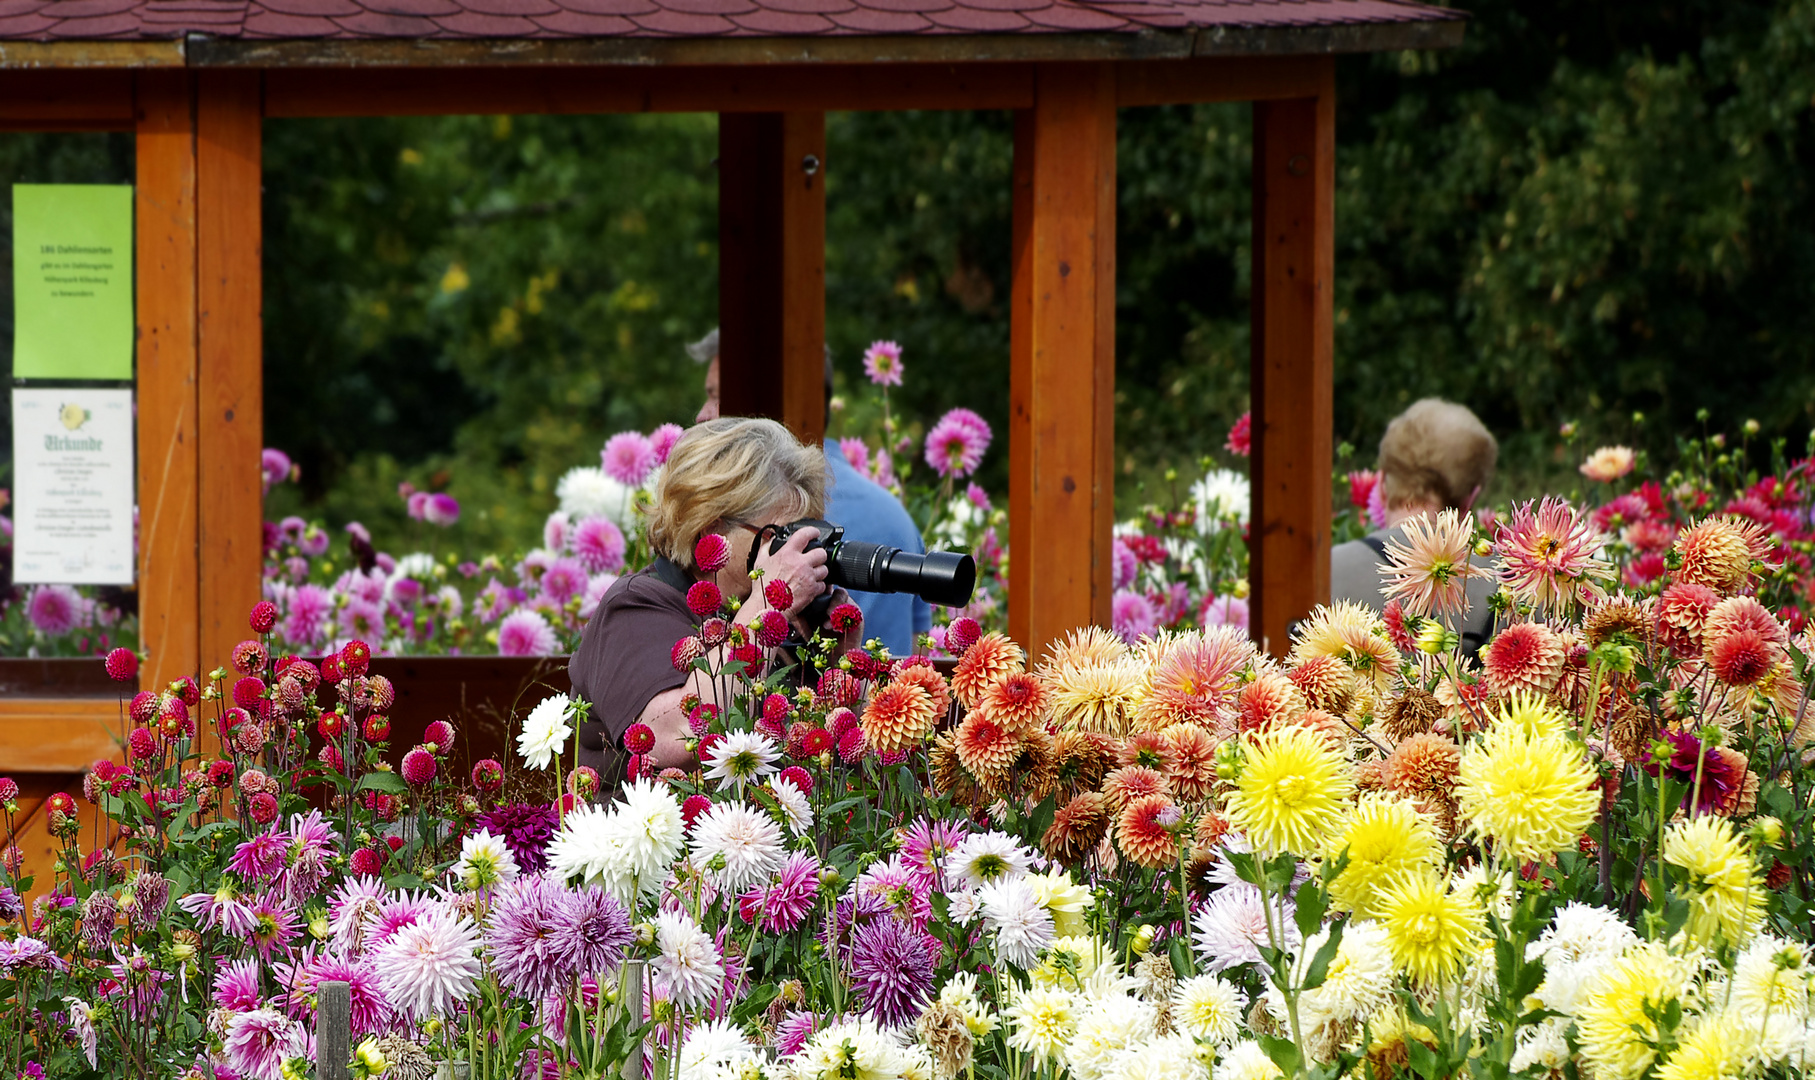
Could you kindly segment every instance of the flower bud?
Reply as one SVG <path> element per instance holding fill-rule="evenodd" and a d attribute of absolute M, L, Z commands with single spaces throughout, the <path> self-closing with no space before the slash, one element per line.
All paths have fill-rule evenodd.
<path fill-rule="evenodd" d="M 359 1046 L 356 1051 L 356 1059 L 360 1065 L 364 1067 L 369 1075 L 380 1075 L 388 1069 L 389 1064 L 375 1039 L 368 1037 Z"/>
<path fill-rule="evenodd" d="M 1130 948 L 1135 955 L 1144 955 L 1151 949 L 1155 934 L 1153 926 L 1149 924 L 1143 924 L 1136 932 L 1131 939 Z"/>
<path fill-rule="evenodd" d="M 1759 843 L 1771 847 L 1781 847 L 1784 833 L 1784 826 L 1780 819 L 1773 816 L 1761 816 L 1752 823 L 1752 830 Z"/>

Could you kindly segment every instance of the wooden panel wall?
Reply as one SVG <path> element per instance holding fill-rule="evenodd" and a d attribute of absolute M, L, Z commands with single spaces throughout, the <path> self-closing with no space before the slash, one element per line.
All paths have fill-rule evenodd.
<path fill-rule="evenodd" d="M 1011 300 L 1010 539 L 1014 549 L 1009 590 L 1010 633 L 1033 653 L 1077 625 L 1109 622 L 1112 585 L 1110 549 L 1113 514 L 1114 297 L 1116 80 L 1114 66 L 1055 64 L 1038 69 L 1034 106 L 1017 116 L 1015 155 L 1014 283 Z"/>
<path fill-rule="evenodd" d="M 199 348 L 199 539 L 202 567 L 199 597 L 199 652 L 204 670 L 227 664 L 231 647 L 250 634 L 246 615 L 259 598 L 262 575 L 262 451 L 261 75 L 255 71 L 200 72 L 197 120 L 197 292 Z"/>
<path fill-rule="evenodd" d="M 194 77 L 185 71 L 145 71 L 136 75 L 137 187 L 136 193 L 138 354 L 137 359 L 140 535 L 139 598 L 143 643 L 149 659 L 142 669 L 142 685 L 152 689 L 199 670 L 198 373 L 196 302 L 197 221 Z"/>
<path fill-rule="evenodd" d="M 823 362 L 824 358 L 825 134 L 824 113 L 721 113 L 719 138 L 720 234 L 719 296 L 721 409 L 725 415 L 767 416 L 783 420 L 803 441 L 816 442 L 825 432 Z"/>
<path fill-rule="evenodd" d="M 1331 506 L 1334 223 L 1334 61 L 1325 60 L 1317 97 L 1255 103 L 1253 115 L 1252 415 L 1251 602 L 1256 637 L 1274 654 L 1287 650 L 1289 625 L 1329 598 Z"/>

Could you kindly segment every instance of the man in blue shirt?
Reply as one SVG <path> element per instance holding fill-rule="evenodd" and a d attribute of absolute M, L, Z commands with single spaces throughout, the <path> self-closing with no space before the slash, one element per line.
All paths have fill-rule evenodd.
<path fill-rule="evenodd" d="M 924 543 L 911 517 L 895 496 L 853 468 L 834 440 L 827 438 L 823 444 L 829 479 L 826 515 L 829 521 L 844 527 L 847 539 L 892 546 L 913 553 L 924 553 Z M 912 655 L 919 636 L 931 630 L 930 606 L 910 594 L 881 594 L 852 591 L 851 596 L 864 613 L 864 638 L 880 639 L 893 657 Z M 694 361 L 707 364 L 704 387 L 706 399 L 695 420 L 701 423 L 719 417 L 719 333 L 716 329 L 686 349 Z M 829 404 L 833 391 L 833 366 L 829 348 L 825 360 L 825 393 Z"/>

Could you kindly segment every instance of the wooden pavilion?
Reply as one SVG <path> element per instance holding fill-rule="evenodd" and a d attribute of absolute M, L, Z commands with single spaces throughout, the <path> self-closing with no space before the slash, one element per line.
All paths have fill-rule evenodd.
<path fill-rule="evenodd" d="M 725 411 L 778 416 L 807 439 L 823 431 L 824 170 L 838 168 L 824 141 L 826 110 L 1011 109 L 1015 112 L 1010 460 L 1011 632 L 1033 648 L 1074 626 L 1110 617 L 1117 108 L 1175 103 L 1252 101 L 1253 608 L 1257 635 L 1278 650 L 1290 623 L 1329 594 L 1335 54 L 1455 46 L 1464 33 L 1460 13 L 1407 0 L 0 0 L 0 130 L 135 132 L 141 622 L 148 688 L 220 663 L 247 632 L 244 615 L 261 594 L 261 125 L 264 117 L 702 111 L 720 114 L 720 314 Z M 117 700 L 0 696 L 0 771 L 23 775 L 25 814 L 113 746 Z M 49 846 L 40 821 L 21 831 L 40 859 Z"/>

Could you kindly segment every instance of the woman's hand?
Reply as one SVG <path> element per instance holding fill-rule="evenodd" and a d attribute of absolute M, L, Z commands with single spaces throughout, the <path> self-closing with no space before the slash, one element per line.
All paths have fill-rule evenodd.
<path fill-rule="evenodd" d="M 791 533 L 780 550 L 771 554 L 760 538 L 755 568 L 764 574 L 753 591 L 753 597 L 762 596 L 768 583 L 781 580 L 789 586 L 792 604 L 781 612 L 791 617 L 825 590 L 827 552 L 822 548 L 806 549 L 819 535 L 815 528 L 803 527 Z"/>

